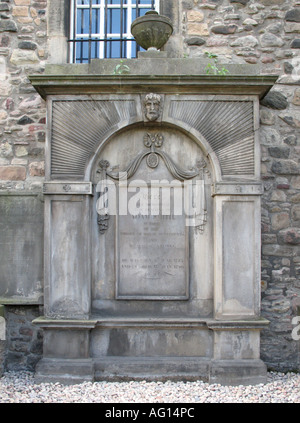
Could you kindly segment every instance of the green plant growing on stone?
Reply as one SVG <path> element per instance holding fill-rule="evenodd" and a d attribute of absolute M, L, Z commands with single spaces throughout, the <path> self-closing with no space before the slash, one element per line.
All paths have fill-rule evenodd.
<path fill-rule="evenodd" d="M 229 70 L 227 69 L 223 66 L 220 68 L 218 62 L 218 58 L 217 54 L 212 53 L 208 52 L 205 52 L 205 53 L 208 58 L 213 60 L 213 64 L 209 62 L 205 69 L 206 73 L 207 74 L 222 75 L 224 76 L 229 73 Z"/>
<path fill-rule="evenodd" d="M 121 59 L 119 64 L 117 65 L 116 66 L 113 73 L 114 75 L 118 75 L 129 74 L 130 72 L 130 67 L 124 64 L 124 60 Z"/>

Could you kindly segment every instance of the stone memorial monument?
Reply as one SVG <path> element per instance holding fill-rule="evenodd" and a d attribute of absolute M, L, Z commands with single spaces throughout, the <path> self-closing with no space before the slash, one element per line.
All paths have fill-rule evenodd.
<path fill-rule="evenodd" d="M 262 383 L 266 381 L 266 366 L 260 359 L 260 331 L 269 323 L 260 317 L 260 199 L 261 193 L 258 103 L 274 84 L 276 77 L 257 75 L 250 65 L 228 67 L 230 72 L 228 76 L 204 75 L 202 60 L 170 58 L 152 48 L 137 59 L 124 60 L 130 72 L 125 75 L 114 75 L 118 60 L 95 60 L 85 65 L 48 65 L 45 74 L 32 76 L 30 81 L 48 104 L 48 124 L 46 166 L 46 180 L 44 184 L 45 224 L 44 316 L 34 320 L 44 331 L 44 354 L 36 369 L 37 380 L 56 380 L 68 383 L 81 381 L 145 379 L 150 380 L 207 380 L 213 383 L 236 384 Z"/>

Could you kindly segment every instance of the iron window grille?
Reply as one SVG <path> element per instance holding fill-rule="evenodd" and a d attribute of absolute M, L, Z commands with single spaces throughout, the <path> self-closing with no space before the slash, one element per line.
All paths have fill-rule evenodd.
<path fill-rule="evenodd" d="M 142 50 L 135 41 L 131 33 L 130 28 L 132 23 L 136 18 L 144 15 L 147 11 L 152 10 L 159 11 L 159 0 L 71 0 L 71 21 L 70 26 L 71 30 L 69 42 L 70 46 L 69 54 L 71 63 L 89 63 L 91 59 L 98 58 L 136 58 L 138 50 Z"/>

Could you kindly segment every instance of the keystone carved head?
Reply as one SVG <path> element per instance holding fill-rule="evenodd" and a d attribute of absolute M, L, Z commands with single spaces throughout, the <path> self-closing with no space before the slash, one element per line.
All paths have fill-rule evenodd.
<path fill-rule="evenodd" d="M 147 120 L 151 121 L 155 121 L 160 117 L 162 109 L 162 100 L 160 95 L 151 93 L 145 96 L 144 101 L 144 113 Z"/>

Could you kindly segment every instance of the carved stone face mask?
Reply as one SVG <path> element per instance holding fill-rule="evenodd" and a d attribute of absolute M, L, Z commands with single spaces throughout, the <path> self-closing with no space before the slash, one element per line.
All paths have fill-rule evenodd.
<path fill-rule="evenodd" d="M 144 106 L 145 114 L 146 118 L 150 121 L 154 121 L 158 119 L 160 115 L 161 111 L 161 99 L 159 95 L 154 94 L 150 94 L 145 97 Z"/>

